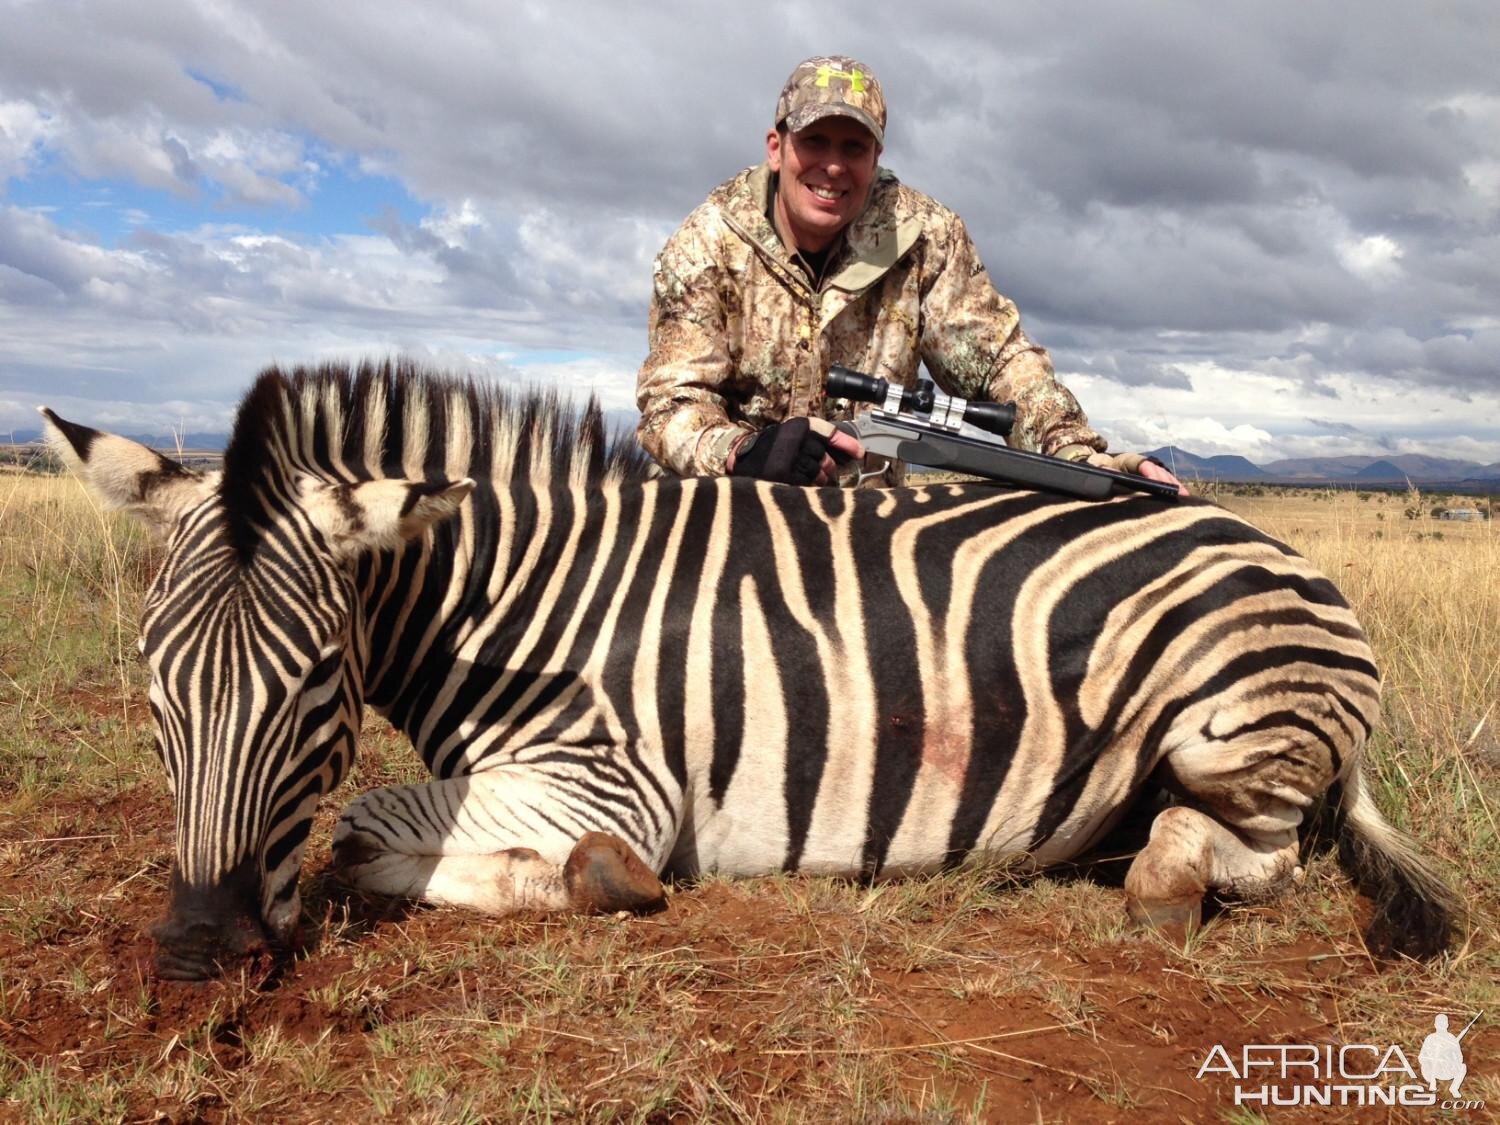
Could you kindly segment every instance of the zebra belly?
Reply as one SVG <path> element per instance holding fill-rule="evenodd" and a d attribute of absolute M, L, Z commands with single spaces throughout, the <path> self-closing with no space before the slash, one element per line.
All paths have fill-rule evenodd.
<path fill-rule="evenodd" d="M 732 876 L 753 876 L 789 869 L 802 873 L 852 877 L 896 878 L 933 873 L 952 863 L 949 831 L 959 800 L 959 789 L 947 778 L 920 777 L 900 829 L 885 851 L 885 860 L 876 872 L 865 866 L 869 819 L 863 810 L 847 810 L 842 832 L 826 832 L 822 839 L 802 851 L 795 865 L 789 865 L 786 802 L 770 793 L 729 795 L 721 807 L 706 802 L 689 813 L 667 868 L 680 874 L 715 873 Z M 1033 855 L 1038 867 L 1072 860 L 1097 843 L 1119 819 L 1133 795 L 1127 790 L 1100 792 L 1087 808 L 1079 808 Z M 1029 853 L 1040 799 L 1031 810 L 995 811 L 996 829 L 973 849 L 969 857 L 1002 858 Z M 754 790 L 747 774 L 745 790 Z"/>
<path fill-rule="evenodd" d="M 796 794 L 787 788 L 787 758 L 799 752 L 794 740 L 785 740 L 772 713 L 766 716 L 770 729 L 744 746 L 733 778 L 720 798 L 714 798 L 706 771 L 699 771 L 686 798 L 682 828 L 668 867 L 677 873 L 749 876 L 784 870 L 837 876 L 891 878 L 935 872 L 955 861 L 951 831 L 960 809 L 968 765 L 967 740 L 944 738 L 941 731 L 929 733 L 906 795 L 878 792 L 874 778 L 878 756 L 872 746 L 847 755 L 845 769 L 825 771 L 818 790 L 821 830 L 798 843 L 791 828 Z M 1133 755 L 1111 755 L 1119 768 L 1097 768 L 1089 793 L 1037 852 L 1038 864 L 1067 861 L 1098 841 L 1130 801 Z M 986 830 L 969 854 L 997 858 L 1028 853 L 1052 786 L 1050 773 L 1017 791 L 1018 803 L 985 809 Z M 894 831 L 872 852 L 872 830 L 877 832 L 873 804 L 905 799 Z M 848 793 L 868 795 L 862 802 L 843 799 Z M 872 853 L 881 856 L 878 866 L 870 863 Z"/>

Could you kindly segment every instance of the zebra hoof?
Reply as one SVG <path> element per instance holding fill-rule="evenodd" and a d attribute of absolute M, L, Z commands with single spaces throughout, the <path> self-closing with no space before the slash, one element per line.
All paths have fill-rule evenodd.
<path fill-rule="evenodd" d="M 1141 928 L 1175 935 L 1179 933 L 1185 937 L 1197 931 L 1201 924 L 1202 897 L 1198 896 L 1186 899 L 1147 901 L 1128 895 L 1126 901 L 1127 912 L 1132 922 Z"/>
<path fill-rule="evenodd" d="M 578 840 L 564 866 L 564 881 L 573 907 L 583 913 L 612 913 L 623 910 L 638 913 L 652 913 L 665 907 L 665 893 L 659 879 L 627 844 L 612 834 L 590 831 Z"/>

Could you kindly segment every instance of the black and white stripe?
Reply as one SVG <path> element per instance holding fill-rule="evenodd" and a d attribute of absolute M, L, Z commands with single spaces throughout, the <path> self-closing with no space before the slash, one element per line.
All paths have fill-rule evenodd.
<path fill-rule="evenodd" d="M 363 702 L 410 735 L 435 780 L 361 795 L 344 814 L 335 842 L 353 881 L 367 888 L 493 909 L 568 905 L 554 875 L 581 834 L 600 830 L 624 839 L 651 868 L 748 874 L 779 869 L 877 877 L 939 869 L 978 853 L 1027 853 L 1043 864 L 1071 858 L 1095 843 L 1149 780 L 1177 790 L 1187 807 L 1170 823 L 1192 865 L 1221 872 L 1218 885 L 1246 893 L 1291 875 L 1301 814 L 1330 785 L 1344 784 L 1349 821 L 1376 882 L 1411 889 L 1426 909 L 1376 920 L 1386 946 L 1430 954 L 1446 941 L 1448 895 L 1358 789 L 1358 756 L 1378 714 L 1379 680 L 1362 631 L 1334 587 L 1289 549 L 1210 503 L 1129 498 L 1094 504 L 975 483 L 856 493 L 724 479 L 655 479 L 634 448 L 607 449 L 596 408 L 575 421 L 548 398 L 516 398 L 390 365 L 264 373 L 246 400 L 219 482 L 179 517 L 144 619 L 154 711 L 178 806 L 178 860 L 184 880 L 210 882 L 256 855 L 266 908 L 291 901 L 311 807 L 348 771 Z M 414 531 L 402 522 L 424 497 L 448 497 L 457 514 Z M 363 481 L 404 481 L 403 511 L 382 519 Z M 1149 857 L 1157 867 L 1177 863 L 1165 826 Z M 1141 864 L 1133 895 L 1153 902 L 1160 881 Z"/>

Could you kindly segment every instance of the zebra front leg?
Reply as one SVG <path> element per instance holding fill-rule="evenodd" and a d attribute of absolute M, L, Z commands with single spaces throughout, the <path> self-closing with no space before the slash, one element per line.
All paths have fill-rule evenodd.
<path fill-rule="evenodd" d="M 334 831 L 334 866 L 343 880 L 359 890 L 440 904 L 464 906 L 497 916 L 522 911 L 643 912 L 661 907 L 665 896 L 657 875 L 669 842 L 639 831 L 645 826 L 638 816 L 611 817 L 600 811 L 595 794 L 565 779 L 528 766 L 508 765 L 490 771 L 424 784 L 376 789 L 350 803 Z"/>

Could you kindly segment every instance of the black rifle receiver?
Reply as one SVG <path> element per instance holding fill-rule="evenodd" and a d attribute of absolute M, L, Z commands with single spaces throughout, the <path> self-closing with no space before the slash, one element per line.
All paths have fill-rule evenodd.
<path fill-rule="evenodd" d="M 869 452 L 933 468 L 967 473 L 1026 488 L 1057 492 L 1085 499 L 1103 499 L 1124 491 L 1140 492 L 1165 500 L 1176 500 L 1179 491 L 1175 485 L 1010 448 L 1003 442 L 1015 422 L 1014 404 L 978 403 L 947 395 L 926 379 L 908 388 L 834 364 L 826 381 L 828 396 L 878 404 L 876 408 L 840 425 L 851 429 Z M 977 435 L 960 431 L 964 422 L 984 432 Z"/>

